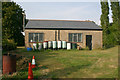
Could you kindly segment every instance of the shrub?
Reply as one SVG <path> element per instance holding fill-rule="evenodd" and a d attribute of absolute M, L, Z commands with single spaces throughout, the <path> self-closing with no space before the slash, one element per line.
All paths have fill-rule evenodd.
<path fill-rule="evenodd" d="M 103 37 L 104 41 L 103 39 L 103 47 L 104 49 L 114 47 L 115 45 L 119 45 L 120 41 L 119 39 L 120 39 L 119 37 L 120 33 L 118 30 L 118 26 L 117 28 L 116 24 L 113 24 L 108 28 L 109 32 L 108 34 L 104 34 L 105 37 Z"/>
<path fill-rule="evenodd" d="M 37 50 L 39 50 L 39 45 L 37 41 L 36 46 Z"/>
<path fill-rule="evenodd" d="M 30 58 L 24 57 L 23 56 L 20 56 L 17 58 L 18 60 L 17 61 L 16 64 L 17 65 L 16 68 L 19 72 L 20 70 L 25 70 L 28 67 L 28 64 L 31 60 Z M 19 59 L 18 59 L 19 58 Z"/>
<path fill-rule="evenodd" d="M 35 51 L 39 51 L 39 45 L 37 41 L 36 46 L 33 46 L 33 50 Z"/>
<path fill-rule="evenodd" d="M 13 42 L 15 41 L 11 39 L 12 40 L 6 39 L 8 40 L 3 40 L 2 43 L 2 47 L 3 51 L 6 51 L 15 50 L 16 48 L 17 43 Z"/>
<path fill-rule="evenodd" d="M 113 47 L 117 44 L 115 38 L 113 34 L 112 33 L 106 36 L 106 43 L 104 45 L 106 46 L 102 48 L 108 48 Z"/>

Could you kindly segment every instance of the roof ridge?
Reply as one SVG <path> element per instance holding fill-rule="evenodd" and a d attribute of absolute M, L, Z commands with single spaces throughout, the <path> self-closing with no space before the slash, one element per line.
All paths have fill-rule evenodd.
<path fill-rule="evenodd" d="M 51 19 L 29 19 L 27 20 L 33 21 L 37 21 L 41 20 L 48 21 L 74 21 L 87 22 L 91 22 L 93 21 L 87 20 L 83 20 L 85 21 L 79 20 L 63 20 Z"/>

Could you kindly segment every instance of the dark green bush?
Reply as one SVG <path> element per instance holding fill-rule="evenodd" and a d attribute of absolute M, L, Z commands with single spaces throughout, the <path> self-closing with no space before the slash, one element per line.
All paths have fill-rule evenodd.
<path fill-rule="evenodd" d="M 108 29 L 107 30 L 106 34 L 103 34 L 103 48 L 110 48 L 115 46 L 116 45 L 120 45 L 120 32 L 118 28 L 120 27 L 116 26 L 119 24 L 117 23 L 111 23 Z"/>
<path fill-rule="evenodd" d="M 13 41 L 15 40 L 11 40 L 7 39 L 8 40 L 3 40 L 2 43 L 2 47 L 3 51 L 6 51 L 15 50 L 17 46 L 16 45 L 18 44 Z"/>
<path fill-rule="evenodd" d="M 37 41 L 36 46 L 37 50 L 39 50 L 38 47 L 39 49 L 39 45 Z"/>
<path fill-rule="evenodd" d="M 106 46 L 103 48 L 107 48 L 114 47 L 117 43 L 113 34 L 112 33 L 106 36 L 106 43 L 104 45 Z"/>

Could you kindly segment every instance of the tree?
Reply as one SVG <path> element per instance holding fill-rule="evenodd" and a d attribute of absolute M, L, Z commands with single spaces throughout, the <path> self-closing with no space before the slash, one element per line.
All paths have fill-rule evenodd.
<path fill-rule="evenodd" d="M 113 23 L 111 27 L 111 29 L 112 33 L 110 33 L 114 35 L 114 38 L 117 44 L 120 44 L 120 7 L 119 2 L 120 1 L 116 0 L 116 2 L 113 2 L 113 0 L 110 0 L 111 4 L 112 15 Z"/>
<path fill-rule="evenodd" d="M 17 44 L 18 45 L 24 45 L 24 37 L 21 32 L 23 31 L 23 26 L 22 28 L 23 21 L 23 17 L 22 13 L 24 12 L 22 8 L 17 4 L 14 2 L 3 2 L 2 5 L 2 33 L 3 39 L 14 39 L 14 40 Z"/>
<path fill-rule="evenodd" d="M 116 0 L 116 2 L 114 2 L 111 0 L 110 0 L 111 2 L 111 8 L 112 12 L 113 16 L 112 14 L 113 22 L 114 23 L 118 23 L 119 21 L 119 14 L 120 16 L 119 12 L 120 14 L 119 7 L 119 2 L 120 1 Z"/>
<path fill-rule="evenodd" d="M 108 0 L 101 0 L 101 8 L 102 12 L 100 20 L 101 20 L 101 26 L 103 30 L 103 46 L 106 47 L 107 43 L 107 34 L 109 34 L 109 28 L 108 30 L 109 26 L 109 16 L 108 18 L 109 13 L 109 9 Z"/>

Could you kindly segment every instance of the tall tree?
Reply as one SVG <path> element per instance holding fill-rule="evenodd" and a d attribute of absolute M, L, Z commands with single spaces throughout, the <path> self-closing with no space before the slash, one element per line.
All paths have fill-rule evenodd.
<path fill-rule="evenodd" d="M 113 16 L 112 14 L 113 22 L 114 23 L 118 23 L 120 19 L 119 18 L 120 13 L 119 15 L 120 12 L 119 9 L 120 11 L 119 6 L 119 2 L 120 1 L 116 0 L 115 1 L 114 3 L 113 0 L 109 0 L 111 1 L 111 8 L 112 12 Z"/>
<path fill-rule="evenodd" d="M 118 45 L 119 43 L 120 45 L 120 4 L 118 0 L 114 0 L 116 1 L 114 3 L 113 0 L 110 0 L 111 4 L 112 15 L 113 23 L 111 28 L 112 32 L 112 34 L 113 34 L 115 39 Z"/>
<path fill-rule="evenodd" d="M 23 22 L 23 17 L 22 13 L 25 12 L 23 10 L 19 5 L 14 2 L 3 2 L 2 5 L 2 33 L 3 39 L 14 39 L 15 42 L 19 45 L 24 45 L 24 37 L 21 32 L 22 32 L 23 28 L 22 26 Z"/>
<path fill-rule="evenodd" d="M 107 43 L 107 36 L 105 35 L 109 34 L 109 28 L 108 30 L 109 24 L 109 16 L 108 18 L 109 13 L 109 9 L 108 0 L 101 0 L 101 8 L 102 12 L 100 20 L 101 20 L 101 26 L 103 30 L 103 46 L 106 47 Z"/>

